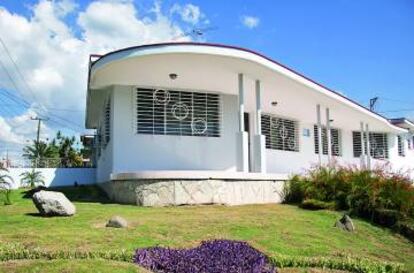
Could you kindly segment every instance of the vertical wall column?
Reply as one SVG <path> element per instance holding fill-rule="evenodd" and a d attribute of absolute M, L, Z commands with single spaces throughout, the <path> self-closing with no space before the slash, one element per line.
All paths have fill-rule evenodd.
<path fill-rule="evenodd" d="M 360 164 L 360 168 L 362 169 L 366 168 L 366 157 L 365 148 L 364 127 L 364 123 L 362 122 L 360 122 L 361 142 L 361 151 L 360 160 L 361 160 Z"/>
<path fill-rule="evenodd" d="M 371 151 L 370 147 L 369 126 L 368 124 L 365 124 L 366 142 L 366 148 L 367 152 L 366 159 L 366 166 L 368 170 L 371 170 Z"/>
<path fill-rule="evenodd" d="M 331 133 L 331 129 L 330 122 L 331 124 L 330 116 L 330 112 L 329 108 L 326 108 L 326 129 L 327 141 L 328 163 L 330 166 L 332 163 L 332 146 Z"/>
<path fill-rule="evenodd" d="M 237 140 L 236 142 L 237 144 L 237 171 L 242 172 L 249 172 L 248 139 L 248 134 L 245 130 L 244 125 L 244 115 L 245 109 L 244 105 L 245 101 L 244 90 L 244 83 L 243 74 L 238 74 L 238 86 L 239 108 L 239 131 L 236 136 Z"/>
<path fill-rule="evenodd" d="M 266 156 L 265 137 L 262 133 L 261 123 L 262 103 L 262 97 L 261 82 L 258 80 L 256 80 L 255 85 L 256 109 L 256 134 L 254 137 L 254 161 L 253 159 L 254 172 L 262 173 L 266 173 Z"/>
<path fill-rule="evenodd" d="M 322 146 L 322 131 L 321 112 L 321 108 L 319 104 L 316 107 L 317 120 L 317 124 L 318 144 L 318 161 L 320 166 L 322 163 L 322 155 L 323 151 Z"/>

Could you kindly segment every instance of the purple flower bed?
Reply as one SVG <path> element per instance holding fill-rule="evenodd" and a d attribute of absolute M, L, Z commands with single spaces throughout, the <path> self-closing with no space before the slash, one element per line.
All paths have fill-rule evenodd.
<path fill-rule="evenodd" d="M 274 266 L 270 264 L 266 256 L 262 253 L 252 247 L 245 242 L 226 240 L 215 240 L 202 242 L 200 246 L 190 249 L 174 249 L 155 247 L 141 249 L 137 249 L 134 258 L 134 263 L 158 273 L 238 273 L 276 273 L 277 271 Z"/>

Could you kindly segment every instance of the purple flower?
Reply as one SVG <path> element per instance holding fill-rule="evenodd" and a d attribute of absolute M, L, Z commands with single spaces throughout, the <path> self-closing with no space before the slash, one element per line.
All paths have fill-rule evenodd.
<path fill-rule="evenodd" d="M 275 267 L 270 263 L 265 255 L 252 247 L 245 242 L 226 240 L 215 240 L 202 242 L 200 246 L 190 249 L 174 249 L 155 247 L 141 249 L 137 249 L 134 256 L 134 263 L 142 266 L 157 273 L 253 273 L 277 273 Z"/>

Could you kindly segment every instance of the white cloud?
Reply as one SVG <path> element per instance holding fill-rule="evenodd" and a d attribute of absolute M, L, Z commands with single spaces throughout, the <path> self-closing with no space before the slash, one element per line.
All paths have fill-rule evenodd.
<path fill-rule="evenodd" d="M 192 4 L 188 4 L 184 5 L 174 4 L 172 8 L 171 9 L 171 13 L 176 13 L 180 15 L 182 20 L 185 22 L 190 23 L 194 25 L 198 23 L 199 21 L 205 17 L 205 15 L 201 12 L 199 7 Z"/>
<path fill-rule="evenodd" d="M 154 7 L 149 11 L 138 11 L 131 0 L 95 0 L 81 10 L 73 0 L 41 0 L 31 7 L 31 16 L 26 16 L 11 12 L 0 6 L 0 35 L 8 47 L 10 52 L 35 95 L 24 85 L 2 47 L 0 45 L 0 58 L 5 61 L 6 66 L 18 83 L 21 95 L 32 104 L 40 108 L 58 108 L 71 110 L 74 112 L 53 112 L 82 126 L 84 122 L 88 56 L 93 53 L 102 54 L 115 49 L 142 44 L 176 40 L 188 40 L 182 29 L 187 24 L 193 24 L 199 21 L 204 16 L 198 7 L 190 4 L 181 6 L 176 10 L 180 15 L 180 20 L 172 20 L 172 12 L 164 13 L 159 2 L 154 2 Z M 23 116 L 2 118 L 0 124 L 1 132 L 0 141 L 20 142 L 25 139 L 34 137 L 35 130 L 13 130 Z M 0 85 L 17 92 L 2 70 L 0 70 Z M 66 19 L 68 15 L 75 19 L 75 25 L 68 24 Z M 27 127 L 35 128 L 35 124 L 26 118 Z M 40 111 L 44 114 L 52 116 L 50 111 Z"/>
<path fill-rule="evenodd" d="M 243 16 L 241 20 L 242 20 L 243 25 L 250 29 L 256 28 L 260 24 L 260 20 L 258 17 L 250 16 L 249 16 L 245 15 L 247 16 Z"/>
<path fill-rule="evenodd" d="M 0 129 L 1 127 L 0 134 L 0 141 L 4 141 L 17 144 L 21 144 L 24 143 L 24 137 L 13 132 L 13 127 L 7 122 L 5 118 L 1 117 L 0 118 Z"/>

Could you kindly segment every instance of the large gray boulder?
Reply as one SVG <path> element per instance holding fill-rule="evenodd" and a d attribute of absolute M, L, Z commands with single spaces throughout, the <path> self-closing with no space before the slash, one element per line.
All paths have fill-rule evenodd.
<path fill-rule="evenodd" d="M 119 216 L 114 216 L 107 222 L 106 227 L 121 228 L 126 228 L 128 225 L 127 221 L 123 218 Z"/>
<path fill-rule="evenodd" d="M 348 215 L 344 215 L 342 218 L 337 221 L 336 221 L 335 225 L 336 227 L 349 232 L 353 232 L 355 231 L 355 227 L 352 220 Z"/>
<path fill-rule="evenodd" d="M 37 192 L 31 197 L 36 207 L 39 211 L 41 215 L 46 216 L 70 216 L 76 214 L 76 208 L 63 193 L 51 191 L 42 191 Z"/>

